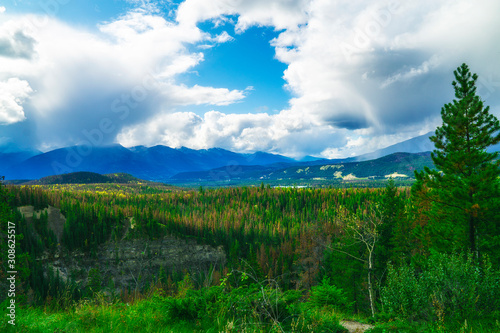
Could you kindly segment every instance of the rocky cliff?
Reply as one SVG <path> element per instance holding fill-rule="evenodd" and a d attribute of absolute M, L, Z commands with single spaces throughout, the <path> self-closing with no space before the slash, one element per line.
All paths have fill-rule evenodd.
<path fill-rule="evenodd" d="M 49 268 L 64 281 L 71 279 L 81 287 L 85 287 L 89 282 L 89 272 L 94 268 L 99 274 L 102 288 L 107 287 L 107 290 L 121 291 L 125 289 L 132 290 L 141 290 L 153 281 L 157 280 L 161 271 L 170 274 L 176 272 L 209 273 L 212 268 L 221 266 L 226 262 L 226 257 L 222 247 L 215 248 L 211 246 L 199 244 L 194 240 L 168 236 L 156 240 L 140 239 L 127 239 L 126 235 L 120 240 L 107 242 L 99 246 L 95 254 L 91 255 L 78 250 L 71 252 L 59 245 L 55 251 L 47 252 L 35 259 L 42 262 L 44 266 Z M 48 227 L 53 230 L 59 242 L 65 220 L 59 209 L 50 206 L 44 210 L 48 215 Z M 18 208 L 28 223 L 32 223 L 33 216 L 39 217 L 42 211 L 34 211 L 31 205 Z"/>

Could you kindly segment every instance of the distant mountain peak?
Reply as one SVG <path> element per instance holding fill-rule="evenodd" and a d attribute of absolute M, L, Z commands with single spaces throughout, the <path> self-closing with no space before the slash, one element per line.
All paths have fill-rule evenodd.
<path fill-rule="evenodd" d="M 403 152 L 404 153 L 418 153 L 432 151 L 434 148 L 434 144 L 430 141 L 429 137 L 435 133 L 433 132 L 428 132 L 428 133 L 391 145 L 385 148 L 380 149 L 373 152 L 357 156 L 352 159 L 359 161 L 363 161 L 375 159 L 381 157 L 395 153 Z"/>
<path fill-rule="evenodd" d="M 83 151 L 82 147 L 76 146 L 62 148 L 17 160 L 10 164 L 2 171 L 8 180 L 19 179 L 35 179 L 65 173 L 71 173 L 84 171 L 102 174 L 125 172 L 142 179 L 157 181 L 167 181 L 171 176 L 180 172 L 198 171 L 233 165 L 262 165 L 295 161 L 285 156 L 267 153 L 261 153 L 250 157 L 246 154 L 235 153 L 221 148 L 214 148 L 198 150 L 182 147 L 176 149 L 161 145 L 157 145 L 149 148 L 142 146 L 126 148 L 119 144 L 112 144 Z"/>

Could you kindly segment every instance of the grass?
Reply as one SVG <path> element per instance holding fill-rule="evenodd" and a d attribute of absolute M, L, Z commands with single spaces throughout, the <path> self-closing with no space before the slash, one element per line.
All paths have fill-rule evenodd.
<path fill-rule="evenodd" d="M 374 328 L 370 329 L 366 333 L 432 333 L 496 333 L 500 332 L 500 320 L 486 319 L 484 320 L 480 320 L 469 322 L 465 320 L 464 322 L 454 322 L 450 321 L 446 322 L 417 322 L 411 323 L 403 321 L 395 321 L 376 324 Z"/>
<path fill-rule="evenodd" d="M 192 332 L 201 331 L 196 323 L 186 322 L 169 322 L 160 299 L 154 297 L 149 299 L 136 302 L 132 304 L 118 303 L 108 303 L 96 301 L 84 301 L 66 310 L 52 310 L 41 307 L 18 308 L 16 315 L 16 326 L 14 327 L 5 321 L 0 324 L 0 331 L 5 332 L 69 332 L 170 332 Z"/>
<path fill-rule="evenodd" d="M 118 332 L 177 332 L 181 333 L 186 332 L 278 332 L 282 330 L 256 323 L 255 327 L 243 326 L 238 326 L 238 318 L 214 325 L 216 318 L 211 318 L 215 321 L 200 320 L 186 321 L 170 319 L 164 297 L 154 295 L 149 298 L 129 303 L 117 302 L 109 303 L 101 298 L 81 301 L 64 310 L 60 309 L 52 310 L 47 307 L 33 307 L 17 308 L 16 315 L 16 326 L 12 326 L 4 319 L 0 324 L 0 332 L 6 332 L 67 333 Z M 384 323 L 375 323 L 375 327 L 365 333 L 389 333 L 393 332 L 404 333 L 489 333 L 500 332 L 500 321 L 493 319 L 470 322 L 430 322 L 410 323 L 402 321 L 392 321 Z M 343 316 L 323 308 L 310 314 L 316 323 L 326 320 L 334 320 L 340 316 L 346 320 L 366 322 L 366 318 L 362 318 L 358 316 Z M 298 332 L 304 332 L 304 329 L 297 329 Z M 309 326 L 312 333 L 314 325 Z M 1 316 L 5 318 L 5 313 Z"/>
<path fill-rule="evenodd" d="M 21 307 L 16 309 L 16 326 L 12 326 L 4 319 L 0 324 L 0 332 L 31 332 L 44 333 L 83 332 L 87 333 L 98 332 L 181 332 L 205 332 L 210 333 L 223 332 L 345 332 L 338 324 L 338 315 L 326 309 L 313 310 L 294 318 L 290 326 L 285 327 L 275 323 L 266 323 L 246 317 L 239 318 L 232 312 L 220 313 L 220 318 L 213 313 L 200 319 L 181 320 L 177 318 L 172 318 L 168 304 L 172 297 L 159 296 L 155 294 L 148 298 L 129 303 L 117 302 L 110 303 L 99 297 L 92 300 L 84 300 L 74 304 L 66 309 L 51 309 L 47 306 L 43 307 Z M 225 304 L 216 304 L 215 308 L 226 308 Z"/>

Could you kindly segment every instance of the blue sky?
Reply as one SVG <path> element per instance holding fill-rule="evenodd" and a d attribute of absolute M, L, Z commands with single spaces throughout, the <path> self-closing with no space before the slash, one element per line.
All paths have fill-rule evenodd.
<path fill-rule="evenodd" d="M 500 9 L 500 3 L 495 0 L 422 1 L 406 2 L 379 0 L 372 1 L 286 0 L 201 0 L 167 1 L 126 0 L 90 1 L 64 0 L 10 1 L 0 4 L 0 146 L 15 146 L 45 151 L 65 146 L 80 144 L 162 145 L 200 149 L 219 147 L 240 152 L 265 151 L 295 157 L 307 155 L 336 158 L 363 154 L 434 130 L 440 123 L 440 108 L 453 99 L 453 70 L 465 61 L 479 76 L 479 92 L 496 116 L 500 116 L 500 23 L 496 16 Z"/>
<path fill-rule="evenodd" d="M 283 73 L 287 66 L 276 59 L 274 48 L 270 45 L 270 41 L 278 37 L 279 33 L 268 27 L 252 27 L 240 34 L 233 33 L 233 27 L 229 27 L 234 40 L 218 45 L 205 51 L 205 60 L 192 72 L 186 75 L 186 84 L 194 84 L 218 86 L 233 89 L 252 87 L 248 92 L 245 102 L 226 106 L 222 111 L 227 112 L 244 113 L 250 111 L 263 111 L 273 113 L 277 113 L 287 106 L 292 94 L 283 87 L 287 83 L 283 78 Z M 213 23 L 206 22 L 199 25 L 202 30 L 218 34 L 222 33 L 227 26 L 215 28 Z"/>
<path fill-rule="evenodd" d="M 33 1 L 11 0 L 2 1 L 4 7 L 8 8 L 8 13 L 22 15 L 28 13 L 33 13 L 41 15 L 47 15 L 54 16 L 68 23 L 83 26 L 88 29 L 94 29 L 98 23 L 112 19 L 135 7 L 133 3 L 122 1 L 98 1 L 94 0 L 78 1 L 71 0 L 69 1 Z"/>

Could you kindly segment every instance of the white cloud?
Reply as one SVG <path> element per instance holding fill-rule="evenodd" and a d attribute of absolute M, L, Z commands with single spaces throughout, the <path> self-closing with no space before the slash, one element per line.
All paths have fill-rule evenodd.
<path fill-rule="evenodd" d="M 397 73 L 384 80 L 380 86 L 381 88 L 385 88 L 390 85 L 399 81 L 408 81 L 418 76 L 426 74 L 430 71 L 436 68 L 440 62 L 439 58 L 435 56 L 434 57 L 425 62 L 417 67 L 413 67 L 409 69 L 404 68 L 403 72 Z"/>
<path fill-rule="evenodd" d="M 178 105 L 198 105 L 205 104 L 222 106 L 223 105 L 228 105 L 242 100 L 245 96 L 243 91 L 235 90 L 231 90 L 224 88 L 219 88 L 205 87 L 196 85 L 189 88 L 183 85 L 177 85 L 175 86 L 171 86 L 168 93 L 172 95 L 170 98 L 172 102 Z"/>
<path fill-rule="evenodd" d="M 189 137 L 189 140 L 178 139 L 179 145 L 202 148 L 218 145 L 235 150 L 269 149 L 295 156 L 313 153 L 327 157 L 341 157 L 367 153 L 433 130 L 439 123 L 439 109 L 454 96 L 451 84 L 453 70 L 465 60 L 479 74 L 492 72 L 500 78 L 500 67 L 494 59 L 499 52 L 500 25 L 494 14 L 500 11 L 500 4 L 492 0 L 483 0 L 480 5 L 472 4 L 469 0 L 436 2 L 428 0 L 418 3 L 397 3 L 385 0 L 356 2 L 348 1 L 257 1 L 249 2 L 225 0 L 217 1 L 188 0 L 180 5 L 176 18 L 181 25 L 192 26 L 201 21 L 210 20 L 218 24 L 229 21 L 228 15 L 236 15 L 235 30 L 241 33 L 251 25 L 274 27 L 278 30 L 284 29 L 272 43 L 276 50 L 276 58 L 289 66 L 284 73 L 286 87 L 295 95 L 290 101 L 290 107 L 276 115 L 268 115 L 266 123 L 258 124 L 251 122 L 243 130 L 238 124 L 252 116 L 210 113 L 198 118 L 194 137 L 182 135 L 192 130 L 169 129 L 167 137 Z M 489 92 L 492 100 L 499 102 L 498 94 Z M 147 124 L 137 126 L 144 129 Z M 134 135 L 137 140 L 142 136 Z"/>
<path fill-rule="evenodd" d="M 0 81 L 0 124 L 11 124 L 25 120 L 25 118 L 23 103 L 29 96 L 32 90 L 27 81 L 21 80 L 17 78 L 11 78 L 4 82 Z"/>
<path fill-rule="evenodd" d="M 55 147 L 74 144 L 86 138 L 83 134 L 99 126 L 102 119 L 112 119 L 115 130 L 107 134 L 103 143 L 114 142 L 118 129 L 167 110 L 173 111 L 174 106 L 187 105 L 226 105 L 240 101 L 245 97 L 245 91 L 197 85 L 189 86 L 177 83 L 177 76 L 187 72 L 204 60 L 204 53 L 188 51 L 187 45 L 201 43 L 214 38 L 218 42 L 230 41 L 226 35 L 212 37 L 195 27 L 181 27 L 148 10 L 139 9 L 128 13 L 113 21 L 101 24 L 97 33 L 74 28 L 53 18 L 32 16 L 14 16 L 0 23 L 0 80 L 17 77 L 34 89 L 29 108 L 22 109 L 19 102 L 17 108 L 10 107 L 8 115 L 3 109 L 4 123 L 27 118 L 37 124 L 35 141 L 38 147 Z M 30 29 L 30 24 L 35 20 L 45 23 L 37 29 Z M 20 40 L 32 48 L 21 48 Z M 5 106 L 8 100 L 15 100 L 4 98 Z"/>
<path fill-rule="evenodd" d="M 18 24 L 12 24 L 12 22 L 7 22 L 2 25 L 2 29 L 0 31 L 0 57 L 2 57 L 14 59 L 19 58 L 30 59 L 35 54 L 34 50 L 36 42 L 29 34 L 23 31 L 23 27 Z"/>
<path fill-rule="evenodd" d="M 140 124 L 124 128 L 118 136 L 118 142 L 125 146 L 145 145 L 149 146 L 161 144 L 173 147 L 184 146 L 195 149 L 202 149 L 217 147 L 243 152 L 252 152 L 260 150 L 275 152 L 279 152 L 288 156 L 299 157 L 307 150 L 317 155 L 323 150 L 324 142 L 329 142 L 341 144 L 345 143 L 341 135 L 332 131 L 328 126 L 319 126 L 313 127 L 304 119 L 287 115 L 287 110 L 273 116 L 266 113 L 227 114 L 216 111 L 208 111 L 201 117 L 191 112 L 165 113 L 154 117 Z"/>
<path fill-rule="evenodd" d="M 289 65 L 284 76 L 288 87 L 296 96 L 290 101 L 292 113 L 306 113 L 320 124 L 329 124 L 337 129 L 344 128 L 351 132 L 358 129 L 371 129 L 370 134 L 359 138 L 366 140 L 366 144 L 345 146 L 341 149 L 325 149 L 324 156 L 332 156 L 338 153 L 348 156 L 353 152 L 358 154 L 386 146 L 419 134 L 417 129 L 428 123 L 436 124 L 441 106 L 453 98 L 452 71 L 464 61 L 481 76 L 492 73 L 500 78 L 500 64 L 493 59 L 498 57 L 500 46 L 496 41 L 500 39 L 500 22 L 495 19 L 495 13 L 500 12 L 500 2 L 485 0 L 478 4 L 463 0 L 457 1 L 406 3 L 393 4 L 387 1 L 366 1 L 362 2 L 342 1 L 312 1 L 308 13 L 308 23 L 297 30 L 284 31 L 273 43 L 279 60 Z M 500 102 L 498 91 L 495 95 L 490 93 L 490 101 Z M 408 131 L 401 135 L 394 135 L 402 131 Z"/>
<path fill-rule="evenodd" d="M 143 144 L 147 145 L 162 144 L 195 148 L 221 147 L 241 151 L 266 150 L 296 156 L 307 154 L 337 157 L 366 153 L 432 130 L 439 123 L 441 106 L 453 98 L 452 71 L 464 61 L 487 82 L 478 90 L 487 94 L 487 101 L 495 111 L 500 103 L 500 64 L 497 60 L 500 53 L 500 21 L 496 18 L 500 8 L 498 0 L 453 0 L 415 2 L 326 0 L 186 0 L 179 5 L 174 22 L 165 19 L 149 1 L 142 7 L 112 21 L 101 24 L 97 34 L 71 27 L 54 19 L 33 16 L 15 17 L 0 23 L 0 82 L 15 77 L 33 89 L 29 106 L 24 106 L 22 97 L 10 119 L 32 118 L 37 124 L 39 142 L 46 147 L 77 142 L 83 129 L 91 130 L 104 117 L 110 117 L 117 129 L 107 137 L 127 145 Z M 205 59 L 204 50 L 236 39 L 251 26 L 267 26 L 279 31 L 279 36 L 271 42 L 276 51 L 276 59 L 288 65 L 282 77 L 293 96 L 283 110 L 274 114 L 264 112 L 235 114 L 212 111 L 213 106 L 223 106 L 243 101 L 251 89 L 180 84 L 179 75 L 195 70 Z M 227 31 L 214 35 L 198 29 L 198 22 L 209 21 Z M 198 115 L 192 112 L 180 113 L 177 108 L 190 105 L 210 105 Z M 35 20 L 46 22 L 40 29 L 27 29 L 26 23 Z M 234 24 L 234 37 L 228 33 L 229 24 Z M 113 109 L 126 111 L 114 113 Z"/>
<path fill-rule="evenodd" d="M 191 112 L 181 112 L 161 114 L 139 125 L 126 128 L 118 135 L 118 141 L 125 146 L 132 146 L 140 144 L 151 145 L 159 143 L 173 147 L 185 146 L 196 149 L 203 149 L 213 147 L 219 147 L 243 150 L 251 150 L 262 143 L 262 138 L 256 138 L 255 133 L 260 127 L 267 129 L 272 117 L 266 114 L 225 114 L 215 111 L 208 111 L 203 118 Z M 266 132 L 265 136 L 270 135 Z"/>
<path fill-rule="evenodd" d="M 232 41 L 235 39 L 231 36 L 225 31 L 220 34 L 214 37 L 212 40 L 217 43 L 223 43 L 227 42 Z"/>
<path fill-rule="evenodd" d="M 207 42 L 209 42 L 209 43 L 198 45 L 198 48 L 203 49 L 208 49 L 212 48 L 218 44 L 220 44 L 233 41 L 236 39 L 227 33 L 227 31 L 223 31 L 221 34 L 211 37 L 207 38 Z"/>
<path fill-rule="evenodd" d="M 220 24 L 224 17 L 230 15 L 239 15 L 235 27 L 236 31 L 242 33 L 252 25 L 274 27 L 278 30 L 289 29 L 295 29 L 301 24 L 305 23 L 307 19 L 306 11 L 309 0 L 276 0 L 272 1 L 262 0 L 245 1 L 241 0 L 215 0 L 211 1 L 199 0 L 187 0 L 179 6 L 177 14 L 177 20 L 182 25 L 189 26 L 193 26 L 200 22 L 208 20 L 213 20 L 216 24 Z"/>

